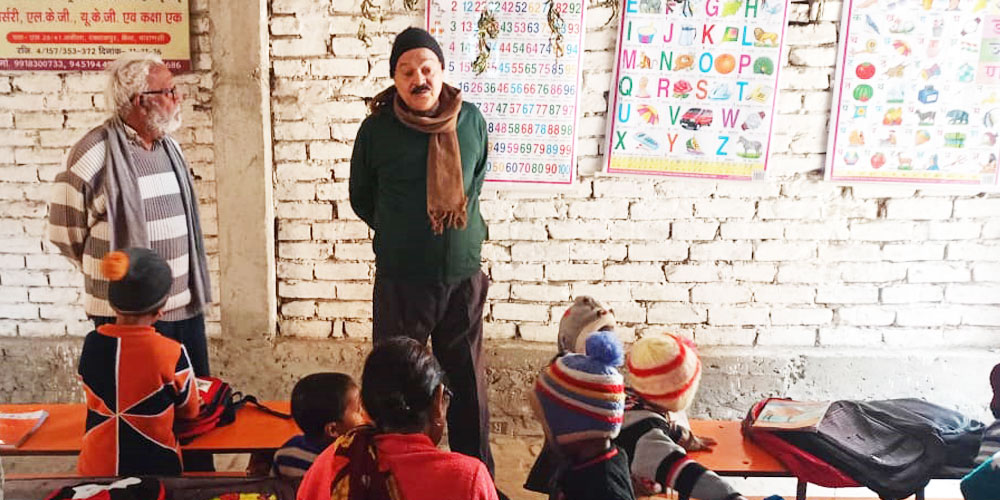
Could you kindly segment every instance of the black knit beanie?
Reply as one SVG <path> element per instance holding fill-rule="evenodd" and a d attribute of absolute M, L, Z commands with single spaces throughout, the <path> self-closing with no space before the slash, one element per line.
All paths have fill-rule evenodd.
<path fill-rule="evenodd" d="M 109 281 L 109 301 L 113 309 L 121 314 L 134 315 L 141 315 L 154 312 L 165 304 L 173 281 L 171 269 L 165 260 L 152 250 L 141 248 L 129 248 L 110 252 L 103 257 L 101 263 L 101 272 Z"/>
<path fill-rule="evenodd" d="M 410 27 L 399 34 L 394 41 L 390 58 L 390 77 L 394 77 L 396 66 L 400 57 L 406 52 L 413 49 L 426 48 L 434 52 L 444 68 L 444 57 L 443 52 L 440 46 L 430 33 L 423 29 L 414 27 Z"/>

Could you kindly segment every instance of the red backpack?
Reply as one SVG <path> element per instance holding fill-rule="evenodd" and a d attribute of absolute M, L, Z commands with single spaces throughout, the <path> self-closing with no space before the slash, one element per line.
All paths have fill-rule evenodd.
<path fill-rule="evenodd" d="M 203 434 L 217 427 L 228 425 L 236 419 L 237 410 L 247 404 L 251 404 L 265 412 L 284 419 L 291 419 L 291 415 L 273 410 L 258 402 L 255 396 L 242 394 L 233 390 L 229 383 L 215 377 L 196 377 L 196 385 L 201 403 L 199 414 L 194 419 L 176 419 L 174 427 L 175 435 L 182 444 L 187 444 L 194 438 Z"/>
<path fill-rule="evenodd" d="M 850 477 L 821 459 L 784 440 L 772 431 L 751 427 L 765 405 L 771 400 L 784 398 L 767 398 L 755 404 L 748 413 L 742 424 L 742 431 L 745 436 L 763 448 L 781 462 L 787 469 L 799 479 L 806 482 L 830 488 L 857 487 L 861 485 Z"/>

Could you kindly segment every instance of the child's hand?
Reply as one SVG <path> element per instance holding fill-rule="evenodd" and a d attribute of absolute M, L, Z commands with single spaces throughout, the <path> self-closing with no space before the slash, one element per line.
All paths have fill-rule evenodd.
<path fill-rule="evenodd" d="M 272 462 L 272 458 L 271 454 L 264 452 L 252 453 L 246 469 L 247 476 L 254 477 L 266 476 L 270 473 Z"/>
<path fill-rule="evenodd" d="M 633 474 L 631 478 L 635 495 L 637 498 L 657 495 L 663 492 L 662 487 L 652 479 L 640 477 Z"/>
<path fill-rule="evenodd" d="M 692 436 L 686 447 L 686 451 L 690 452 L 699 451 L 711 450 L 717 443 L 716 439 L 709 437 L 701 437 L 693 435 Z"/>

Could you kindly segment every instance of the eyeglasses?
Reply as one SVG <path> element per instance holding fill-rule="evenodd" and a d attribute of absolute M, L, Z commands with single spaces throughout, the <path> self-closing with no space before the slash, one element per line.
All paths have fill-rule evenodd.
<path fill-rule="evenodd" d="M 141 92 L 137 95 L 166 95 L 172 99 L 176 99 L 179 91 L 176 86 L 170 88 L 155 90 Z"/>

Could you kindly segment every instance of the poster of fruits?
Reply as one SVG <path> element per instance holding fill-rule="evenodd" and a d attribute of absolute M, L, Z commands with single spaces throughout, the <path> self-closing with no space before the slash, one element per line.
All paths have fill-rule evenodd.
<path fill-rule="evenodd" d="M 748 180 L 763 179 L 770 150 L 788 6 L 787 0 L 622 0 L 616 66 L 609 105 L 605 173 Z"/>
<path fill-rule="evenodd" d="M 894 182 L 996 186 L 1000 125 L 1000 6 L 993 0 L 846 0 L 844 4 L 828 146 L 826 178 L 837 182 Z"/>
<path fill-rule="evenodd" d="M 427 0 L 426 28 L 439 42 L 444 52 L 446 81 L 461 89 L 464 100 L 476 104 L 486 120 L 489 140 L 486 181 L 489 186 L 500 188 L 559 188 L 573 185 L 576 171 L 576 127 L 579 111 L 585 5 L 584 0 Z"/>

